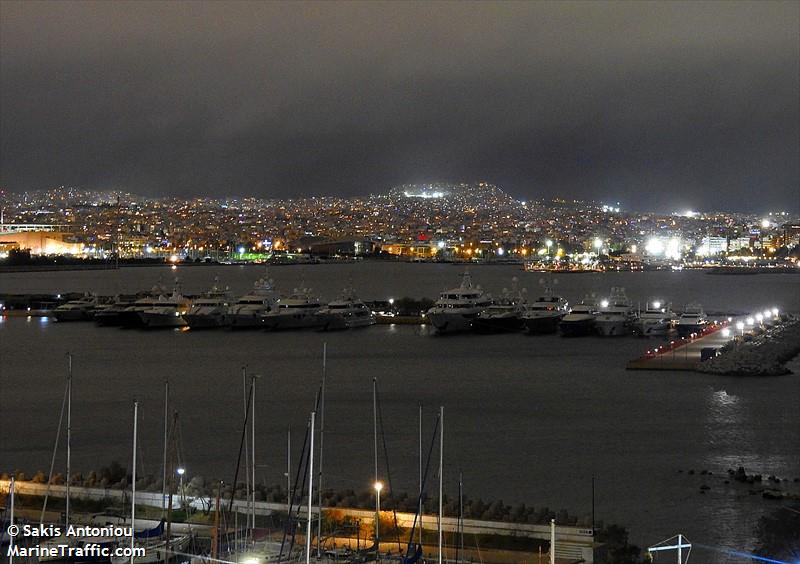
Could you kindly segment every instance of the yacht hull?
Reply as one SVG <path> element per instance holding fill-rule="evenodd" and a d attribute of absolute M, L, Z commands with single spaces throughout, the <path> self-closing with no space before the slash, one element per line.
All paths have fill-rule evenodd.
<path fill-rule="evenodd" d="M 259 315 L 255 314 L 230 314 L 225 316 L 225 321 L 230 328 L 234 330 L 249 330 L 261 328 L 262 324 Z"/>
<path fill-rule="evenodd" d="M 666 321 L 650 321 L 648 322 L 639 322 L 634 327 L 634 333 L 643 337 L 658 337 L 665 336 L 668 334 L 670 327 L 670 323 Z"/>
<path fill-rule="evenodd" d="M 552 315 L 548 315 L 525 317 L 523 319 L 526 331 L 530 334 L 551 334 L 556 332 L 563 317 L 563 315 L 557 314 Z"/>
<path fill-rule="evenodd" d="M 558 325 L 558 329 L 562 336 L 567 337 L 589 336 L 595 332 L 595 321 L 594 316 L 588 316 L 584 318 L 574 319 L 562 319 Z"/>
<path fill-rule="evenodd" d="M 225 316 L 222 314 L 185 314 L 183 317 L 187 325 L 192 329 L 210 329 L 222 327 L 225 325 Z"/>
<path fill-rule="evenodd" d="M 307 329 L 320 327 L 321 323 L 321 319 L 315 314 L 310 315 L 270 315 L 261 317 L 261 324 L 263 328 L 269 331 L 296 330 Z"/>
<path fill-rule="evenodd" d="M 90 320 L 90 316 L 88 310 L 60 310 L 57 309 L 53 311 L 53 315 L 58 322 L 65 322 L 86 321 Z"/>
<path fill-rule="evenodd" d="M 706 325 L 696 324 L 678 324 L 677 329 L 678 335 L 682 337 L 687 337 L 693 333 L 699 333 L 703 331 Z"/>
<path fill-rule="evenodd" d="M 520 331 L 523 327 L 523 322 L 517 314 L 512 316 L 496 317 L 476 317 L 473 321 L 472 328 L 476 333 L 485 334 L 490 334 L 514 332 Z"/>
<path fill-rule="evenodd" d="M 180 315 L 143 312 L 139 312 L 141 323 L 143 327 L 152 329 L 159 328 L 176 328 L 185 327 L 187 324 L 185 320 Z"/>
<path fill-rule="evenodd" d="M 439 334 L 454 333 L 469 331 L 475 319 L 477 318 L 478 312 L 472 314 L 458 313 L 430 312 L 427 316 L 431 323 Z"/>
<path fill-rule="evenodd" d="M 598 318 L 595 321 L 595 327 L 598 334 L 602 336 L 622 336 L 630 333 L 628 323 L 624 320 Z"/>

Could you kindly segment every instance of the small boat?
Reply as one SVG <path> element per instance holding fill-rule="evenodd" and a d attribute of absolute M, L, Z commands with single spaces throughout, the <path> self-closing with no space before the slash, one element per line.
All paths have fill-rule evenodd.
<path fill-rule="evenodd" d="M 571 311 L 563 317 L 558 325 L 558 329 L 562 336 L 567 337 L 585 336 L 594 333 L 595 329 L 595 322 L 598 311 L 598 305 L 596 299 L 592 296 L 586 296 L 580 303 L 572 307 Z"/>
<path fill-rule="evenodd" d="M 665 336 L 669 331 L 674 320 L 674 315 L 671 309 L 671 304 L 666 304 L 660 300 L 648 301 L 645 311 L 639 314 L 638 318 L 633 325 L 633 330 L 635 334 L 645 337 L 654 336 Z"/>
<path fill-rule="evenodd" d="M 569 305 L 566 299 L 554 293 L 550 286 L 545 286 L 544 292 L 531 303 L 529 305 L 527 310 L 522 317 L 522 320 L 526 330 L 530 334 L 540 334 L 555 333 L 560 322 L 569 311 Z"/>
<path fill-rule="evenodd" d="M 224 326 L 226 322 L 226 318 L 230 305 L 230 301 L 229 293 L 218 288 L 216 281 L 211 289 L 193 302 L 191 308 L 182 316 L 186 323 L 191 329 L 198 329 L 215 328 Z"/>
<path fill-rule="evenodd" d="M 701 305 L 697 303 L 689 303 L 684 309 L 678 320 L 676 327 L 679 336 L 684 337 L 689 336 L 694 333 L 700 333 L 707 325 L 708 321 Z"/>
<path fill-rule="evenodd" d="M 465 270 L 460 286 L 441 293 L 439 298 L 426 314 L 431 323 L 439 334 L 461 332 L 470 330 L 475 319 L 480 313 L 491 305 L 491 298 L 478 286 L 473 286 L 469 272 Z"/>
<path fill-rule="evenodd" d="M 602 336 L 619 336 L 629 334 L 636 317 L 632 304 L 622 287 L 612 287 L 610 297 L 602 301 L 600 310 L 595 320 L 595 326 L 598 334 Z"/>
<path fill-rule="evenodd" d="M 319 327 L 323 321 L 317 314 L 321 310 L 322 306 L 319 299 L 311 294 L 310 288 L 295 288 L 290 297 L 279 299 L 275 307 L 262 315 L 260 319 L 261 325 L 267 330 L 283 330 L 302 329 Z"/>
<path fill-rule="evenodd" d="M 375 324 L 376 320 L 374 314 L 364 302 L 357 298 L 353 289 L 349 288 L 344 290 L 342 296 L 338 299 L 331 302 L 325 307 L 320 309 L 316 314 L 320 319 L 320 326 L 322 330 L 337 330 L 370 326 Z"/>
<path fill-rule="evenodd" d="M 229 309 L 225 317 L 225 323 L 233 329 L 255 329 L 261 327 L 261 317 L 275 307 L 277 299 L 271 279 L 264 277 L 256 281 L 253 289 L 250 293 L 239 298 Z"/>
<path fill-rule="evenodd" d="M 523 315 L 527 309 L 527 304 L 525 296 L 525 288 L 515 294 L 504 288 L 501 297 L 493 302 L 489 307 L 479 313 L 473 321 L 472 328 L 477 333 L 485 334 L 515 332 L 522 330 L 523 326 Z"/>
<path fill-rule="evenodd" d="M 94 308 L 98 305 L 98 301 L 96 297 L 91 297 L 87 295 L 83 298 L 76 300 L 72 300 L 56 307 L 52 313 L 56 320 L 60 322 L 77 321 L 87 321 L 91 319 Z"/>

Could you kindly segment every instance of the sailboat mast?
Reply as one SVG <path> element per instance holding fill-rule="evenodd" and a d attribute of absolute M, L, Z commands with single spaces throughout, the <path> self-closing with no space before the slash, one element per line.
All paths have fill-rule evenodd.
<path fill-rule="evenodd" d="M 166 509 L 167 467 L 167 450 L 168 438 L 169 416 L 169 382 L 167 379 L 165 382 L 164 409 L 163 449 L 162 476 L 162 493 L 160 506 L 162 510 L 162 516 Z"/>
<path fill-rule="evenodd" d="M 13 474 L 10 480 L 10 488 L 9 492 L 10 498 L 10 518 L 9 525 L 13 525 L 15 516 L 15 477 Z M 9 541 L 10 541 L 8 554 L 9 556 L 9 564 L 13 564 L 14 546 L 14 536 L 9 535 Z"/>
<path fill-rule="evenodd" d="M 67 391 L 67 436 L 66 459 L 66 496 L 65 519 L 65 524 L 69 527 L 70 517 L 70 499 L 71 465 L 71 412 L 72 390 L 72 354 L 67 352 L 68 364 Z"/>
<path fill-rule="evenodd" d="M 443 457 L 444 435 L 444 407 L 440 405 L 440 426 L 439 471 L 439 504 L 438 513 L 439 517 L 438 521 L 438 564 L 443 564 L 443 532 L 442 528 L 443 508 Z"/>
<path fill-rule="evenodd" d="M 311 411 L 310 436 L 309 463 L 309 478 L 308 501 L 307 509 L 308 515 L 307 524 L 306 547 L 306 563 L 310 564 L 311 560 L 311 546 L 312 524 L 312 511 L 313 489 L 313 470 L 314 448 L 315 420 L 316 411 Z"/>
<path fill-rule="evenodd" d="M 251 439 L 252 443 L 251 452 L 251 494 L 252 532 L 253 539 L 254 539 L 256 522 L 255 519 L 255 498 L 256 480 L 255 476 L 256 468 L 255 454 L 256 434 L 255 408 L 256 398 L 256 387 L 255 389 L 257 375 L 253 374 L 251 377 L 251 384 L 253 397 L 251 404 L 251 428 L 252 432 Z"/>
<path fill-rule="evenodd" d="M 419 404 L 419 485 L 418 506 L 419 520 L 418 543 L 421 547 L 422 543 L 422 535 L 423 525 L 422 521 L 423 517 L 423 500 L 422 498 L 423 482 L 423 407 L 421 401 Z"/>
<path fill-rule="evenodd" d="M 459 521 L 458 525 L 459 531 L 459 555 L 456 560 L 458 564 L 461 558 L 464 558 L 464 535 L 463 512 L 463 473 L 459 471 Z"/>
<path fill-rule="evenodd" d="M 378 441 L 377 418 L 377 381 L 375 377 L 373 377 L 373 424 L 374 446 L 374 483 L 377 484 L 379 480 L 378 471 Z"/>
<path fill-rule="evenodd" d="M 137 457 L 137 443 L 138 421 L 138 401 L 134 400 L 134 405 L 133 443 L 133 455 L 132 484 L 131 509 L 131 530 L 135 530 L 135 505 L 136 501 Z M 135 534 L 131 534 L 131 555 L 130 560 L 131 564 L 134 564 L 134 546 Z"/>
<path fill-rule="evenodd" d="M 287 514 L 291 518 L 292 499 L 292 495 L 291 490 L 292 490 L 291 479 L 291 425 L 289 425 L 287 431 L 287 470 L 286 474 L 287 478 Z"/>
<path fill-rule="evenodd" d="M 320 404 L 320 414 L 319 461 L 318 484 L 318 508 L 319 512 L 317 534 L 317 559 L 321 557 L 322 513 L 323 457 L 324 432 L 325 410 L 325 399 L 326 383 L 327 361 L 327 343 L 323 342 L 323 349 L 322 378 Z"/>

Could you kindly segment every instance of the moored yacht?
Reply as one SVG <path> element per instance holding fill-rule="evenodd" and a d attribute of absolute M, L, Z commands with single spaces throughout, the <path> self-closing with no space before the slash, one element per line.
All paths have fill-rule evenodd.
<path fill-rule="evenodd" d="M 478 286 L 473 286 L 470 274 L 467 270 L 463 276 L 460 286 L 441 293 L 439 298 L 435 304 L 426 314 L 431 323 L 438 333 L 450 333 L 470 330 L 474 320 L 480 312 L 488 308 L 491 304 L 491 298 Z"/>
<path fill-rule="evenodd" d="M 191 305 L 191 301 L 182 295 L 177 288 L 169 298 L 160 298 L 157 304 L 152 307 L 144 309 L 138 312 L 140 318 L 143 326 L 147 328 L 166 328 L 185 327 L 187 323 L 182 316 L 187 313 Z"/>
<path fill-rule="evenodd" d="M 126 327 L 140 327 L 144 325 L 139 314 L 140 312 L 157 306 L 161 300 L 166 299 L 165 290 L 159 286 L 155 286 L 150 295 L 136 300 L 132 303 L 119 311 L 116 324 Z M 113 324 L 111 323 L 100 323 L 103 324 Z"/>
<path fill-rule="evenodd" d="M 689 303 L 684 309 L 676 325 L 679 336 L 685 337 L 695 333 L 699 333 L 704 329 L 708 322 L 704 311 L 701 305 L 697 303 Z"/>
<path fill-rule="evenodd" d="M 320 309 L 316 314 L 320 319 L 320 327 L 324 330 L 331 330 L 364 327 L 375 324 L 375 318 L 373 313 L 365 303 L 356 297 L 352 287 L 345 290 L 340 298 L 331 302 L 325 307 Z"/>
<path fill-rule="evenodd" d="M 95 323 L 100 326 L 118 326 L 122 324 L 122 313 L 134 303 L 134 298 L 130 296 L 123 296 L 117 295 L 111 303 L 97 305 L 93 310 L 92 317 Z"/>
<path fill-rule="evenodd" d="M 589 335 L 595 331 L 595 322 L 598 311 L 598 305 L 596 299 L 592 296 L 586 296 L 580 303 L 572 307 L 571 311 L 562 318 L 558 326 L 560 332 L 564 337 L 581 336 Z"/>
<path fill-rule="evenodd" d="M 230 304 L 230 298 L 229 293 L 218 288 L 216 283 L 211 289 L 193 302 L 191 307 L 183 317 L 189 327 L 193 329 L 214 328 L 224 326 L 226 322 L 226 317 Z"/>
<path fill-rule="evenodd" d="M 263 314 L 260 319 L 261 325 L 268 330 L 282 330 L 312 328 L 320 326 L 322 319 L 316 315 L 322 307 L 319 299 L 311 294 L 311 290 L 307 288 L 296 288 L 289 297 L 280 299 L 273 309 Z"/>
<path fill-rule="evenodd" d="M 255 282 L 253 290 L 249 293 L 239 298 L 229 309 L 225 317 L 225 323 L 233 329 L 253 329 L 261 327 L 261 317 L 274 308 L 277 299 L 271 279 L 262 278 Z"/>
<path fill-rule="evenodd" d="M 635 320 L 635 313 L 631 302 L 626 295 L 624 288 L 620 287 L 612 287 L 610 296 L 601 302 L 601 308 L 595 320 L 595 326 L 598 333 L 602 336 L 618 336 L 630 333 L 632 325 Z"/>
<path fill-rule="evenodd" d="M 671 328 L 674 317 L 670 304 L 666 304 L 662 301 L 657 299 L 648 301 L 645 311 L 639 314 L 638 319 L 634 322 L 633 327 L 634 333 L 644 337 L 653 336 L 665 336 Z"/>
<path fill-rule="evenodd" d="M 566 299 L 554 293 L 550 286 L 545 286 L 544 292 L 532 302 L 528 305 L 528 309 L 522 317 L 523 323 L 527 332 L 531 334 L 536 334 L 555 333 L 560 322 L 569 311 L 569 305 Z"/>
<path fill-rule="evenodd" d="M 91 319 L 94 308 L 98 305 L 98 301 L 96 297 L 87 296 L 77 300 L 72 300 L 56 307 L 53 311 L 53 315 L 57 321 L 61 322 L 70 321 L 86 321 Z"/>
<path fill-rule="evenodd" d="M 497 299 L 487 308 L 479 313 L 473 321 L 472 328 L 475 332 L 484 334 L 495 333 L 515 332 L 523 329 L 523 322 L 522 317 L 526 310 L 527 306 L 524 289 L 514 295 L 505 288 L 501 297 Z"/>

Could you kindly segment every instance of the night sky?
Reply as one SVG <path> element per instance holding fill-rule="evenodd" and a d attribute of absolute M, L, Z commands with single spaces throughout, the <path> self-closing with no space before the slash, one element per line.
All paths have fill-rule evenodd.
<path fill-rule="evenodd" d="M 124 190 L 147 195 L 251 195 L 267 197 L 306 195 L 357 195 L 380 192 L 400 183 L 457 180 L 487 180 L 522 198 L 560 196 L 615 201 L 630 209 L 726 209 L 758 212 L 800 208 L 800 2 L 453 3 L 95 2 L 16 2 L 0 1 L 0 186 L 13 192 L 61 185 Z"/>

